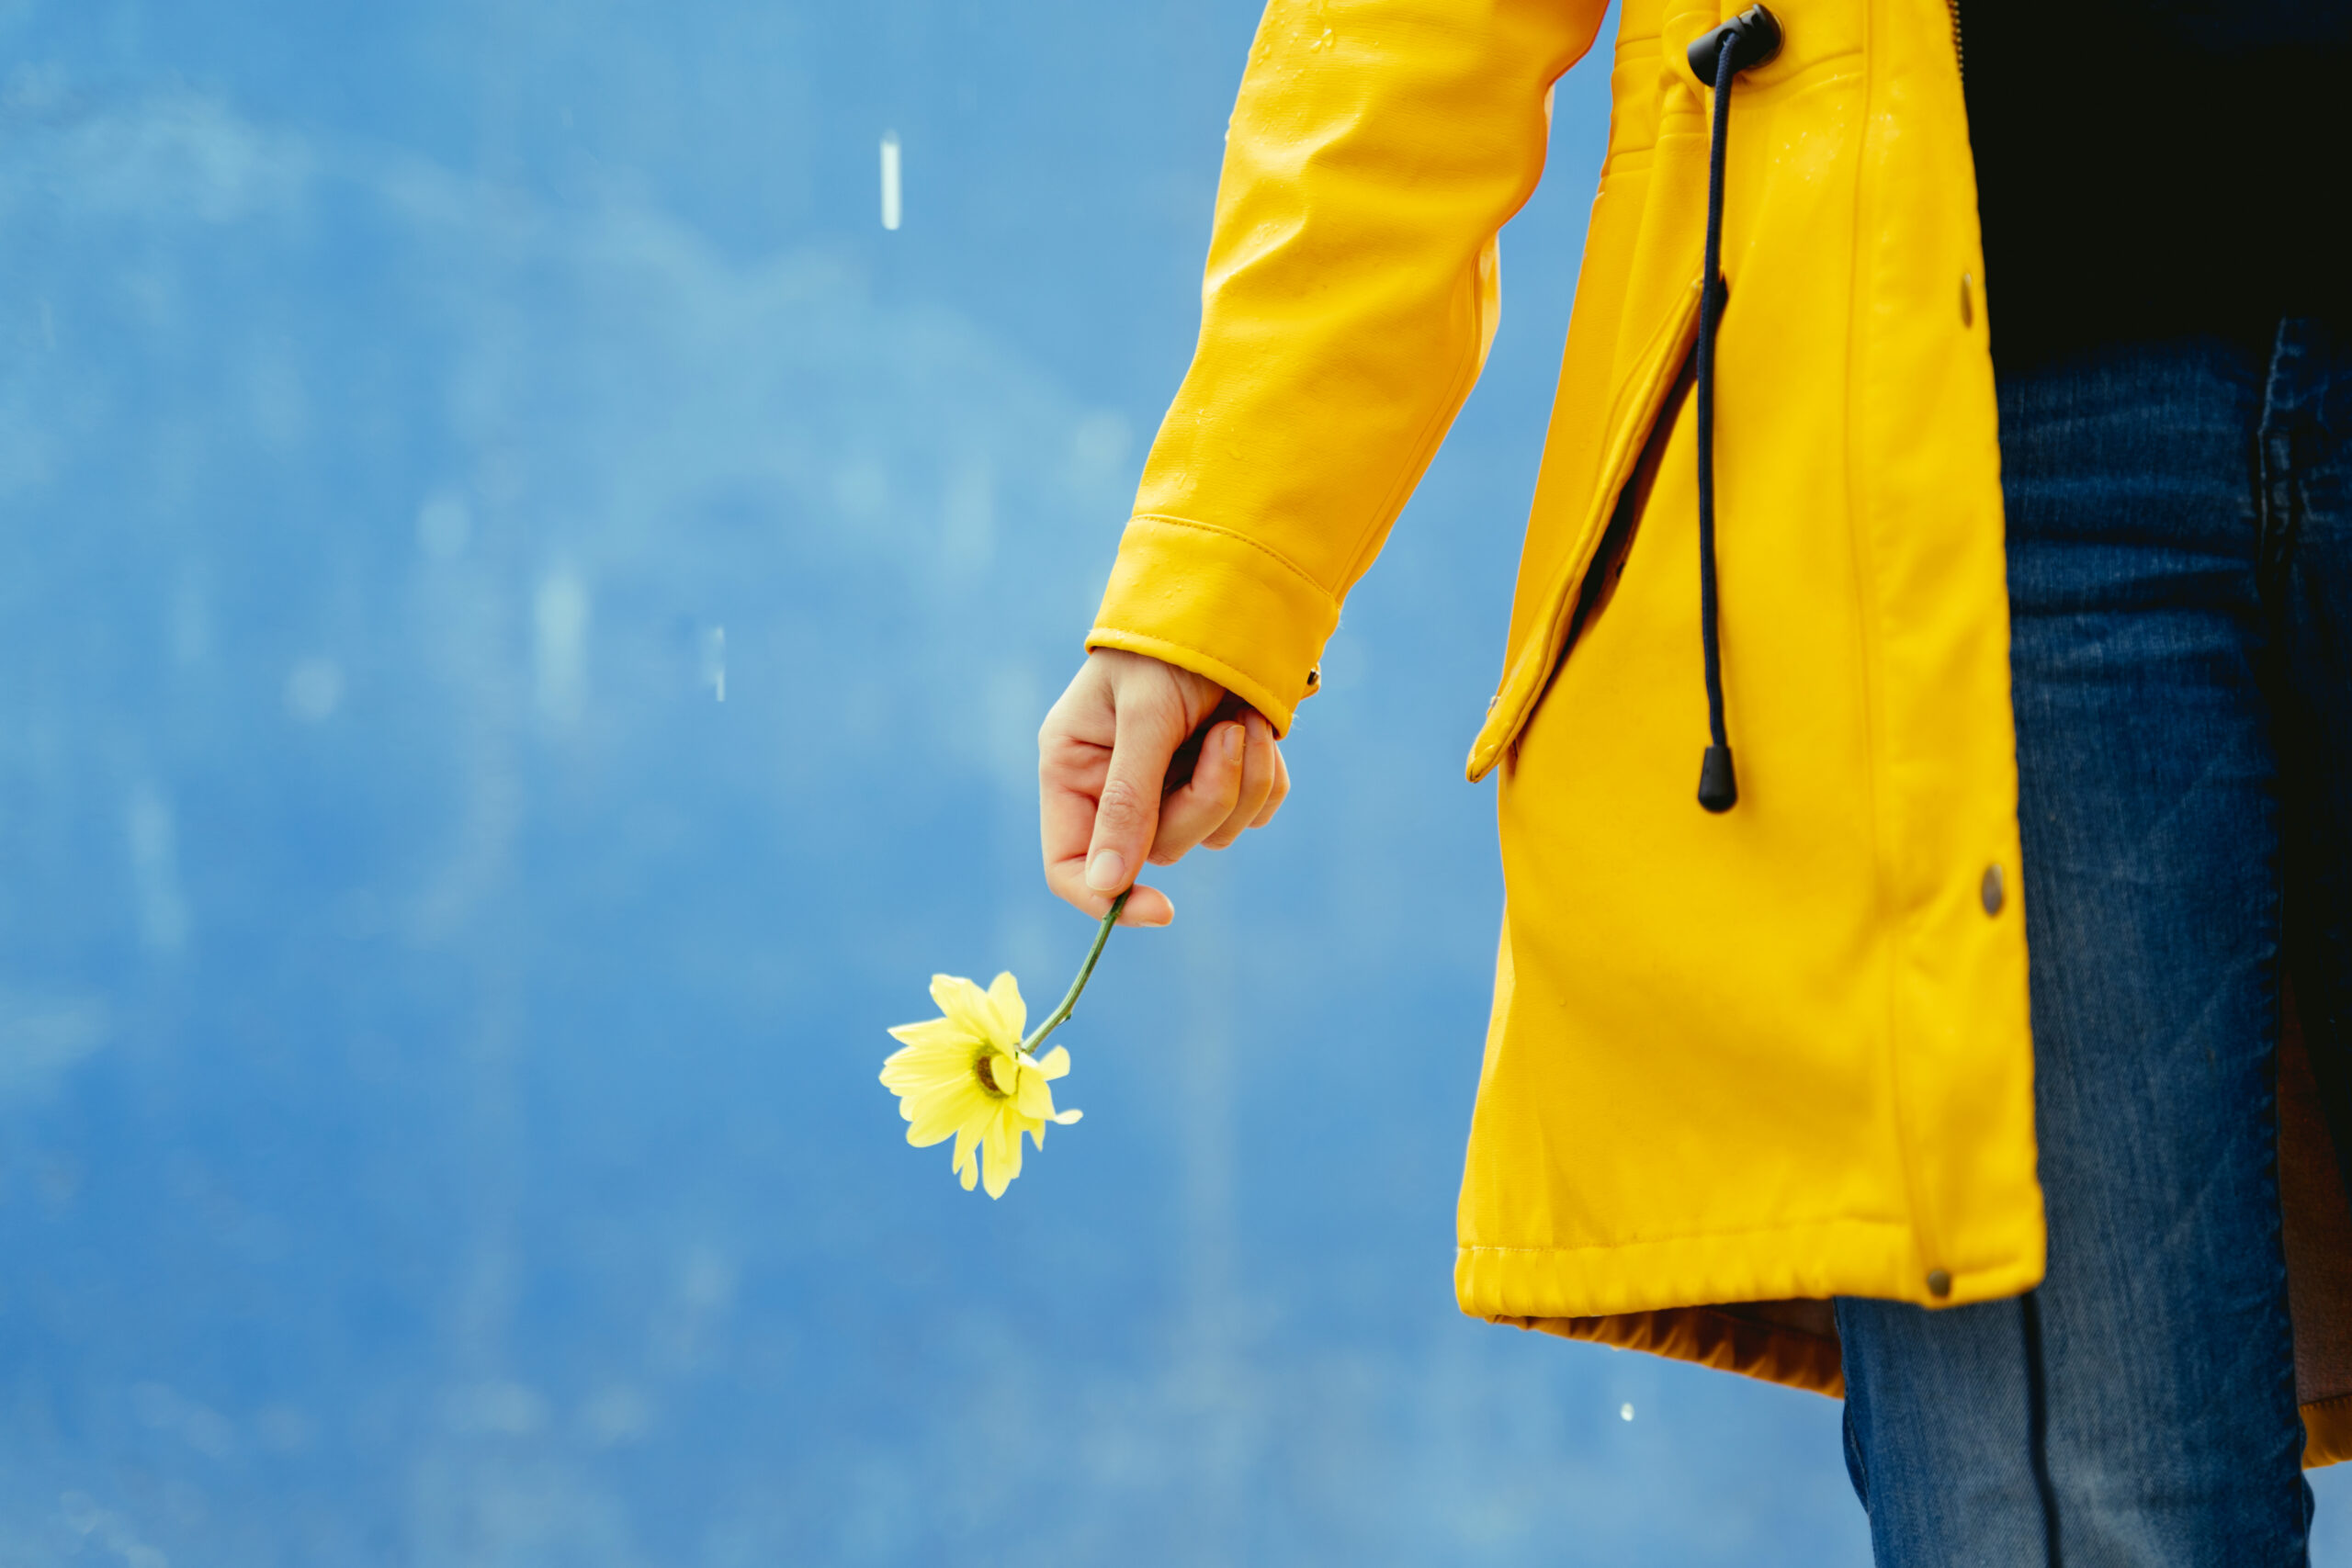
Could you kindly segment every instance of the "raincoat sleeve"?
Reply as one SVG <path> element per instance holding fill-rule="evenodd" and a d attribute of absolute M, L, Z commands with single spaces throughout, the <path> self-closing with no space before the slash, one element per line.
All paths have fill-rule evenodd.
<path fill-rule="evenodd" d="M 1204 282 L 1203 325 L 1193 361 L 1156 438 L 1088 646 L 1145 653 L 1216 680 L 1286 731 L 1338 619 L 1343 596 L 1367 568 L 1476 379 L 1498 321 L 1497 232 L 1536 186 L 1544 157 L 1551 84 L 1592 43 L 1605 0 L 1272 0 L 1262 17 L 1229 127 Z"/>

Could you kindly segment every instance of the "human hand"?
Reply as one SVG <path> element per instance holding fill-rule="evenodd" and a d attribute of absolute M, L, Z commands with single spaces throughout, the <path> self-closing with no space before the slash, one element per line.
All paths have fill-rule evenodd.
<path fill-rule="evenodd" d="M 1212 681 L 1149 657 L 1119 650 L 1093 650 L 1046 716 L 1039 733 L 1041 840 L 1046 882 L 1056 895 L 1099 919 L 1145 863 L 1171 864 L 1198 844 L 1225 849 L 1245 829 L 1269 822 L 1289 792 L 1286 766 L 1269 722 Z M 1172 905 L 1159 890 L 1137 886 L 1120 917 L 1122 925 L 1159 926 L 1172 920 Z"/>

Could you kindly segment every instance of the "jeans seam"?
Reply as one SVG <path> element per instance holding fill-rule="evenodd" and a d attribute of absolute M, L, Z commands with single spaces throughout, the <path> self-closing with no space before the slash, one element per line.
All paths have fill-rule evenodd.
<path fill-rule="evenodd" d="M 2047 1459 L 2048 1401 L 2037 1290 L 2020 1296 L 2020 1318 L 2026 1361 L 2030 1463 L 2044 1524 L 2047 1568 L 2064 1568 L 2058 1506 Z"/>
<path fill-rule="evenodd" d="M 2282 319 L 2278 324 L 2265 372 L 2261 409 L 2256 434 L 2256 589 L 2267 623 L 2280 606 L 2290 558 L 2299 532 L 2301 510 L 2294 454 L 2296 405 L 2291 378 L 2301 347 L 2292 335 L 2293 321 Z"/>
<path fill-rule="evenodd" d="M 1841 1423 L 1844 1451 L 1849 1480 L 1867 1517 L 1870 1513 L 1870 1498 L 1866 1453 L 1857 1432 L 1854 1401 L 1850 1397 L 1845 1402 Z"/>

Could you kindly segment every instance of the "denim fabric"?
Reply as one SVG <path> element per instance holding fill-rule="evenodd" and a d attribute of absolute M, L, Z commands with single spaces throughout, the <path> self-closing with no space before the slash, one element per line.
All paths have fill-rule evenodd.
<path fill-rule="evenodd" d="M 2308 1518 L 2276 1184 L 2273 1087 L 2285 929 L 2310 942 L 2294 970 L 2318 1056 L 2342 1012 L 2352 760 L 2352 342 L 2317 322 L 2288 321 L 2269 343 L 2204 338 L 2106 347 L 2002 378 L 2000 401 L 2039 1143 L 2051 1240 L 2047 1280 L 2029 1297 L 1942 1311 L 1849 1298 L 1837 1303 L 1848 1379 L 1847 1457 L 1882 1565 L 2281 1565 L 2305 1562 Z"/>

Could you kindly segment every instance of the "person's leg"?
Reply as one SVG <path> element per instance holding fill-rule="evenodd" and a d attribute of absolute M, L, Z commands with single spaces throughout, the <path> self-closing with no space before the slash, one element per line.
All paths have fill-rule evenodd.
<path fill-rule="evenodd" d="M 2051 1235 L 2048 1276 L 2031 1298 L 1939 1312 L 1853 1299 L 1838 1303 L 1848 1377 L 1849 1450 L 1882 1564 L 2283 1564 L 2302 1562 L 2307 1516 L 2275 1181 L 2271 1076 L 2278 1025 L 2281 831 L 2260 570 L 2264 544 L 2252 462 L 2267 390 L 2264 355 L 2217 341 L 2120 347 L 2003 380 L 2001 407 L 2040 1160 Z"/>
<path fill-rule="evenodd" d="M 2015 1568 L 2051 1562 L 2041 1439 L 2044 1427 L 2035 1328 L 2021 1300 L 2000 1301 L 1933 1313 L 1892 1303 L 1842 1298 L 1837 1305 L 1847 1377 L 1845 1439 L 1849 1473 L 1869 1516 L 1876 1562 L 1888 1568 L 1929 1564 L 1996 1564 Z"/>

